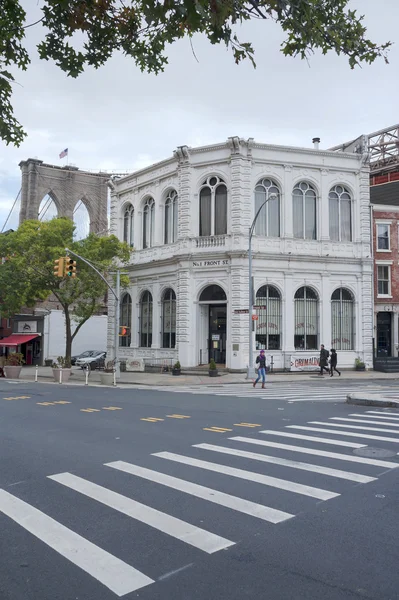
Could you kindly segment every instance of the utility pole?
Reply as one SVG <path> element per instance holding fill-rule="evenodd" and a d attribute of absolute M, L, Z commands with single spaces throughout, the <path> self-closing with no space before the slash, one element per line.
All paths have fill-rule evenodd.
<path fill-rule="evenodd" d="M 257 220 L 262 209 L 269 201 L 277 198 L 276 194 L 271 194 L 262 204 L 259 208 L 249 229 L 248 265 L 249 299 L 249 324 L 248 322 L 249 358 L 247 372 L 247 379 L 254 379 L 256 375 L 255 373 L 253 347 L 253 340 L 254 322 L 253 317 L 254 295 L 252 269 L 252 238 Z"/>

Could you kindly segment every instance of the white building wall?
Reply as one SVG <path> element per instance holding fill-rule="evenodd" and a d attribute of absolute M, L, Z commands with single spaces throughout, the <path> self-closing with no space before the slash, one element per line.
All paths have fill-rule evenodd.
<path fill-rule="evenodd" d="M 101 351 L 106 350 L 107 342 L 107 316 L 100 315 L 91 317 L 80 329 L 72 343 L 72 355 L 76 355 L 88 350 L 97 350 Z M 45 338 L 45 359 L 55 359 L 60 356 L 64 356 L 66 344 L 65 319 L 63 311 L 59 310 L 52 310 L 49 314 L 45 316 L 45 324 L 44 328 Z M 72 327 L 72 333 L 76 330 L 76 322 Z"/>
<path fill-rule="evenodd" d="M 353 351 L 339 351 L 341 365 L 351 367 L 358 355 L 370 366 L 372 361 L 372 276 L 368 168 L 362 155 L 301 148 L 270 146 L 231 137 L 227 143 L 191 149 L 185 146 L 178 148 L 173 158 L 116 181 L 111 198 L 111 232 L 123 238 L 123 209 L 128 201 L 135 207 L 135 250 L 130 267 L 132 306 L 132 340 L 130 348 L 121 348 L 121 355 L 151 359 L 169 358 L 180 361 L 183 366 L 194 366 L 199 363 L 203 334 L 204 307 L 199 302 L 200 293 L 208 285 L 217 284 L 225 290 L 227 299 L 227 343 L 226 366 L 232 369 L 245 369 L 248 362 L 249 346 L 249 316 L 235 312 L 248 307 L 248 231 L 254 217 L 254 189 L 260 179 L 267 177 L 277 181 L 281 191 L 281 238 L 253 237 L 253 272 L 255 293 L 262 285 L 271 284 L 280 290 L 282 306 L 281 350 L 272 352 L 275 368 L 290 368 L 291 355 L 300 353 L 294 346 L 294 294 L 301 286 L 309 286 L 317 291 L 319 298 L 319 342 L 331 348 L 331 293 L 340 286 L 349 289 L 354 296 L 356 332 Z M 199 191 L 205 179 L 214 175 L 224 180 L 227 187 L 228 223 L 226 236 L 199 237 Z M 303 180 L 313 184 L 317 195 L 317 240 L 306 240 L 293 238 L 292 190 L 296 183 Z M 352 242 L 330 241 L 328 193 L 338 183 L 348 188 L 352 196 Z M 168 286 L 174 288 L 177 300 L 177 348 L 162 349 L 161 328 L 162 294 Z M 153 294 L 153 342 L 151 348 L 140 348 L 138 330 L 140 297 L 146 289 Z M 178 191 L 178 239 L 174 244 L 164 245 L 165 196 L 170 189 Z M 156 202 L 155 237 L 153 248 L 142 249 L 142 206 L 150 195 Z M 113 331 L 113 304 L 112 300 L 109 315 L 108 342 L 111 347 Z M 316 353 L 302 351 L 303 355 Z"/>

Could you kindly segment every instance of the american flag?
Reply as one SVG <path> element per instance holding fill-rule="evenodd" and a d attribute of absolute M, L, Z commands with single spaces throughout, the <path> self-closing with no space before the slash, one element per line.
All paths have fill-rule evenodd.
<path fill-rule="evenodd" d="M 60 160 L 61 159 L 67 156 L 68 154 L 68 148 L 64 149 L 59 155 Z"/>

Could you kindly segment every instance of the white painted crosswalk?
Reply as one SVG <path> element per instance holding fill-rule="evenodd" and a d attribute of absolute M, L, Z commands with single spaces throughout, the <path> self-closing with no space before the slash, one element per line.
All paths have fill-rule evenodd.
<path fill-rule="evenodd" d="M 340 380 L 340 384 L 332 382 L 328 376 L 324 381 L 304 382 L 294 382 L 288 383 L 274 382 L 270 376 L 264 389 L 260 387 L 253 388 L 251 382 L 232 384 L 219 383 L 215 385 L 207 384 L 200 385 L 158 386 L 135 386 L 136 389 L 142 389 L 160 391 L 170 393 L 224 396 L 243 398 L 261 398 L 267 400 L 278 400 L 294 402 L 303 402 L 307 401 L 318 402 L 322 401 L 339 402 L 346 400 L 347 394 L 354 390 L 358 393 L 379 394 L 389 398 L 399 398 L 399 392 L 393 387 L 374 384 L 357 384 L 352 381 L 346 382 Z"/>
<path fill-rule="evenodd" d="M 0 514 L 28 532 L 117 596 L 121 597 L 163 580 L 163 573 L 153 573 L 157 550 L 173 553 L 174 543 L 194 557 L 202 553 L 211 555 L 230 548 L 242 539 L 244 528 L 249 519 L 261 528 L 277 527 L 305 511 L 317 510 L 318 502 L 339 502 L 356 484 L 372 485 L 388 471 L 399 467 L 399 457 L 396 452 L 399 441 L 398 411 L 358 411 L 345 416 L 332 415 L 324 420 L 286 425 L 279 429 L 249 430 L 248 435 L 225 438 L 222 444 L 199 442 L 188 447 L 181 453 L 167 451 L 155 452 L 142 461 L 131 462 L 120 460 L 105 463 L 91 474 L 66 472 L 48 475 L 46 479 L 53 493 L 42 504 L 48 507 L 49 498 L 53 498 L 53 506 L 46 509 L 40 506 L 40 493 L 33 506 L 26 500 L 0 488 Z M 147 570 L 144 558 L 125 553 L 123 560 L 108 550 L 108 538 L 101 545 L 93 543 L 93 531 L 85 527 L 87 538 L 74 531 L 71 522 L 77 505 L 83 500 L 95 511 L 98 506 L 142 528 L 148 528 L 153 536 L 160 536 L 161 543 L 151 550 L 152 561 Z M 354 454 L 366 449 L 370 439 L 384 443 L 390 459 Z M 67 528 L 62 522 L 65 516 L 56 504 L 62 493 L 67 493 L 71 511 Z M 191 506 L 197 506 L 213 504 L 214 511 L 204 510 L 206 526 Z M 380 422 L 384 436 L 371 435 L 369 425 L 374 427 L 374 421 Z M 117 535 L 129 535 L 125 520 Z M 226 518 L 229 522 L 227 539 L 221 523 Z M 151 486 L 151 492 L 140 496 L 140 491 L 146 485 Z M 169 495 L 168 503 L 162 500 L 165 487 Z M 123 546 L 119 537 L 112 548 Z M 152 506 L 158 497 L 158 508 Z M 346 510 L 344 501 L 340 510 Z M 301 455 L 308 458 L 302 462 Z"/>

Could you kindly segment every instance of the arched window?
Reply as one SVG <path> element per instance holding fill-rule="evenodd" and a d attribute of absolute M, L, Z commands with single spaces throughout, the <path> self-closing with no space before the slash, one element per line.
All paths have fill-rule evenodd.
<path fill-rule="evenodd" d="M 148 198 L 145 203 L 143 211 L 143 248 L 149 248 L 153 246 L 154 240 L 154 229 L 155 207 L 155 202 L 153 198 Z"/>
<path fill-rule="evenodd" d="M 132 302 L 130 294 L 126 293 L 122 298 L 120 305 L 120 319 L 119 323 L 120 327 L 119 338 L 119 345 L 122 347 L 130 347 L 131 341 L 131 329 L 132 307 Z"/>
<path fill-rule="evenodd" d="M 164 239 L 164 243 L 167 244 L 174 243 L 177 239 L 178 217 L 178 195 L 176 191 L 172 190 L 168 194 L 165 203 L 165 222 Z"/>
<path fill-rule="evenodd" d="M 227 233 L 227 188 L 223 180 L 215 176 L 207 178 L 203 183 L 203 187 L 200 191 L 200 219 L 199 236 L 223 235 Z"/>
<path fill-rule="evenodd" d="M 165 291 L 162 300 L 162 348 L 175 348 L 176 344 L 176 296 L 174 290 L 170 288 Z"/>
<path fill-rule="evenodd" d="M 314 188 L 306 182 L 300 182 L 293 188 L 293 234 L 295 238 L 310 239 L 317 239 L 316 220 L 316 193 Z"/>
<path fill-rule="evenodd" d="M 132 205 L 128 204 L 125 208 L 124 214 L 123 233 L 123 241 L 127 243 L 129 246 L 133 247 L 134 243 L 134 209 Z"/>
<path fill-rule="evenodd" d="M 344 288 L 339 288 L 332 293 L 331 300 L 331 316 L 332 346 L 338 350 L 354 350 L 354 302 L 353 297 L 350 291 Z"/>
<path fill-rule="evenodd" d="M 255 233 L 258 235 L 270 237 L 280 237 L 280 191 L 277 184 L 273 180 L 266 178 L 259 181 L 255 189 L 255 215 L 265 202 L 267 202 L 259 214 L 255 227 Z"/>
<path fill-rule="evenodd" d="M 214 301 L 226 302 L 227 298 L 225 293 L 223 289 L 217 285 L 213 284 L 206 287 L 201 294 L 199 300 L 201 302 L 216 302 Z"/>
<path fill-rule="evenodd" d="M 352 241 L 352 200 L 351 195 L 348 189 L 341 185 L 337 185 L 329 191 L 329 225 L 330 239 L 336 241 Z"/>
<path fill-rule="evenodd" d="M 308 287 L 302 287 L 295 292 L 294 303 L 295 320 L 294 343 L 295 349 L 300 350 L 314 350 L 318 348 L 318 298 L 314 290 Z"/>
<path fill-rule="evenodd" d="M 256 294 L 256 305 L 261 307 L 255 311 L 258 316 L 258 321 L 256 321 L 256 349 L 277 350 L 281 348 L 281 297 L 279 292 L 274 286 L 266 285 L 260 288 Z"/>
<path fill-rule="evenodd" d="M 151 347 L 152 343 L 152 335 L 153 327 L 152 322 L 153 302 L 151 293 L 149 291 L 145 291 L 141 297 L 140 306 L 140 322 L 139 326 L 140 338 L 140 347 Z"/>

